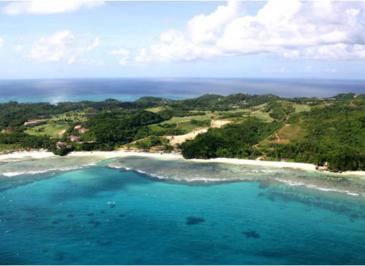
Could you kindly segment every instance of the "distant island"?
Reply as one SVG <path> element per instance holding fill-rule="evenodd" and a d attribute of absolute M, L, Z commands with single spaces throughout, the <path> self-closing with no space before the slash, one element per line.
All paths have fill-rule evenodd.
<path fill-rule="evenodd" d="M 283 98 L 272 95 L 258 95 L 236 94 L 225 96 L 208 94 L 193 99 L 176 100 L 154 97 L 143 97 L 133 102 L 126 102 L 110 99 L 100 102 L 85 101 L 77 102 L 62 102 L 57 104 L 43 103 L 26 103 L 10 102 L 0 104 L 0 152 L 5 153 L 22 150 L 45 149 L 59 155 L 66 155 L 72 151 L 101 151 L 124 150 L 156 152 L 179 152 L 186 158 L 206 159 L 219 157 L 312 163 L 317 165 L 319 169 L 335 171 L 358 170 L 365 170 L 365 94 L 359 95 L 348 93 L 328 98 Z"/>

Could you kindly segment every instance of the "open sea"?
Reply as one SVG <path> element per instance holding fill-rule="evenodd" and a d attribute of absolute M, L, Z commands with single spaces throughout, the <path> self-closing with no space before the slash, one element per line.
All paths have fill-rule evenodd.
<path fill-rule="evenodd" d="M 131 157 L 103 160 L 95 157 L 65 158 L 56 157 L 42 160 L 31 159 L 13 160 L 0 163 L 0 264 L 365 264 L 365 181 L 358 178 L 344 179 L 335 175 L 327 175 L 301 171 L 211 163 L 188 162 L 183 160 L 162 160 L 140 157 Z"/>
<path fill-rule="evenodd" d="M 206 79 L 201 78 L 185 79 L 171 79 L 62 79 L 40 80 L 0 80 L 0 102 L 6 102 L 12 100 L 20 102 L 37 102 L 41 101 L 55 103 L 65 101 L 71 101 L 90 100 L 97 101 L 112 98 L 124 101 L 132 101 L 144 96 L 155 96 L 176 99 L 195 97 L 203 94 L 210 93 L 226 95 L 236 93 L 261 94 L 272 94 L 284 97 L 299 97 L 303 96 L 308 97 L 327 97 L 346 92 L 361 93 L 365 93 L 365 80 L 331 80 L 287 79 Z"/>

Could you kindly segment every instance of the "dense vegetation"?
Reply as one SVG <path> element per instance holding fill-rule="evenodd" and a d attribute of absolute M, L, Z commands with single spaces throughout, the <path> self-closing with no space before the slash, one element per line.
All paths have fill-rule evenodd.
<path fill-rule="evenodd" d="M 67 102 L 54 105 L 47 103 L 22 103 L 12 102 L 0 104 L 0 152 L 24 149 L 48 149 L 60 155 L 64 155 L 73 150 L 111 150 L 121 148 L 157 151 L 181 151 L 185 158 L 212 158 L 217 157 L 256 158 L 260 157 L 267 160 L 284 160 L 314 163 L 318 165 L 326 165 L 330 169 L 336 171 L 365 169 L 365 96 L 348 93 L 325 99 L 315 98 L 296 98 L 288 99 L 270 95 L 256 95 L 238 94 L 225 96 L 217 95 L 204 95 L 197 98 L 181 100 L 172 100 L 154 97 L 144 97 L 134 102 L 123 102 L 111 99 L 100 102 L 85 101 L 81 102 Z M 173 144 L 171 136 L 181 135 L 201 129 L 208 129 L 194 138 L 178 144 Z M 220 126 L 213 126 L 216 121 L 223 122 Z"/>
<path fill-rule="evenodd" d="M 181 147 L 183 155 L 188 158 L 234 157 L 239 158 L 247 158 L 263 156 L 267 159 L 276 160 L 285 160 L 314 163 L 318 165 L 327 165 L 330 170 L 337 171 L 365 169 L 365 97 L 361 95 L 357 97 L 353 94 L 343 94 L 327 100 L 323 100 L 320 106 L 317 99 L 315 105 L 312 100 L 307 100 L 314 105 L 311 111 L 296 113 L 294 107 L 290 101 L 271 101 L 266 104 L 265 111 L 277 122 L 267 123 L 260 123 L 249 120 L 240 124 L 233 125 L 218 129 L 210 130 L 205 134 L 200 135 L 193 140 L 185 142 Z M 253 136 L 246 132 L 252 132 Z"/>
<path fill-rule="evenodd" d="M 163 120 L 160 115 L 146 111 L 121 111 L 103 112 L 90 119 L 86 124 L 86 125 L 90 130 L 86 136 L 95 140 L 95 148 L 105 150 L 112 150 L 123 144 L 131 142 L 145 136 L 146 126 L 152 124 L 158 123 Z"/>
<path fill-rule="evenodd" d="M 228 125 L 222 128 L 215 128 L 209 129 L 207 133 L 198 135 L 195 139 L 186 142 L 181 145 L 182 153 L 185 158 L 208 158 L 223 157 L 246 158 L 252 158 L 259 154 L 254 145 L 258 143 L 272 134 L 278 128 L 279 124 L 275 122 L 269 123 L 263 122 L 256 118 L 251 118 L 239 124 Z"/>
<path fill-rule="evenodd" d="M 46 137 L 35 136 L 29 135 L 21 132 L 18 132 L 14 133 L 1 133 L 0 136 L 0 144 L 5 145 L 10 145 L 15 146 L 20 148 L 31 149 L 52 149 L 54 143 L 50 139 Z"/>
<path fill-rule="evenodd" d="M 365 169 L 365 108 L 364 99 L 359 98 L 354 100 L 337 103 L 324 108 L 317 108 L 312 111 L 301 116 L 293 119 L 292 123 L 296 124 L 300 123 L 302 128 L 306 133 L 303 138 L 297 139 L 286 145 L 280 144 L 273 146 L 269 154 L 273 159 L 280 159 L 289 158 L 296 161 L 311 162 L 322 166 L 327 161 L 332 170 L 350 170 Z"/>

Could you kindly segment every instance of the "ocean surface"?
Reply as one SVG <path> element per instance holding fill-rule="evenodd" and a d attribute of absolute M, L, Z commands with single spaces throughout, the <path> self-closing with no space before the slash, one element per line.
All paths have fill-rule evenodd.
<path fill-rule="evenodd" d="M 0 80 L 0 102 L 6 102 L 12 100 L 20 102 L 37 102 L 41 101 L 46 102 L 56 103 L 64 101 L 72 101 L 89 100 L 98 101 L 110 98 L 126 101 L 132 101 L 144 96 L 155 96 L 176 99 L 189 98 L 199 96 L 203 94 L 210 93 L 226 95 L 236 93 L 261 94 L 272 94 L 285 97 L 327 97 L 346 92 L 361 93 L 365 93 L 365 81 L 357 80 L 330 80 L 274 79 L 203 79 L 194 78 L 196 79 L 64 79 L 42 80 Z"/>
<path fill-rule="evenodd" d="M 24 159 L 0 163 L 0 264 L 365 264 L 365 180 L 291 170 L 230 165 L 226 164 L 188 162 L 181 160 L 162 160 L 140 157 L 131 157 L 103 160 L 95 157 L 67 158 L 55 158 L 36 160 Z"/>

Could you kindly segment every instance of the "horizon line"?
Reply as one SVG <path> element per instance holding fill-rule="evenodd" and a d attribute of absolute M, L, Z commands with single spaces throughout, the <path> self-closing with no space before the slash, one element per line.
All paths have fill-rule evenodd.
<path fill-rule="evenodd" d="M 365 82 L 365 77 L 364 79 L 356 78 L 333 78 L 311 77 L 166 77 L 160 76 L 162 77 L 55 77 L 23 78 L 24 77 L 16 78 L 0 78 L 0 81 L 16 81 L 39 80 L 97 80 L 103 80 L 101 79 L 110 80 L 114 79 L 135 80 L 160 80 L 164 79 L 177 80 L 185 80 L 190 79 L 199 80 L 197 79 L 206 80 L 212 79 L 217 80 L 225 80 L 229 79 L 234 80 L 313 80 L 344 81 L 360 81 Z"/>

